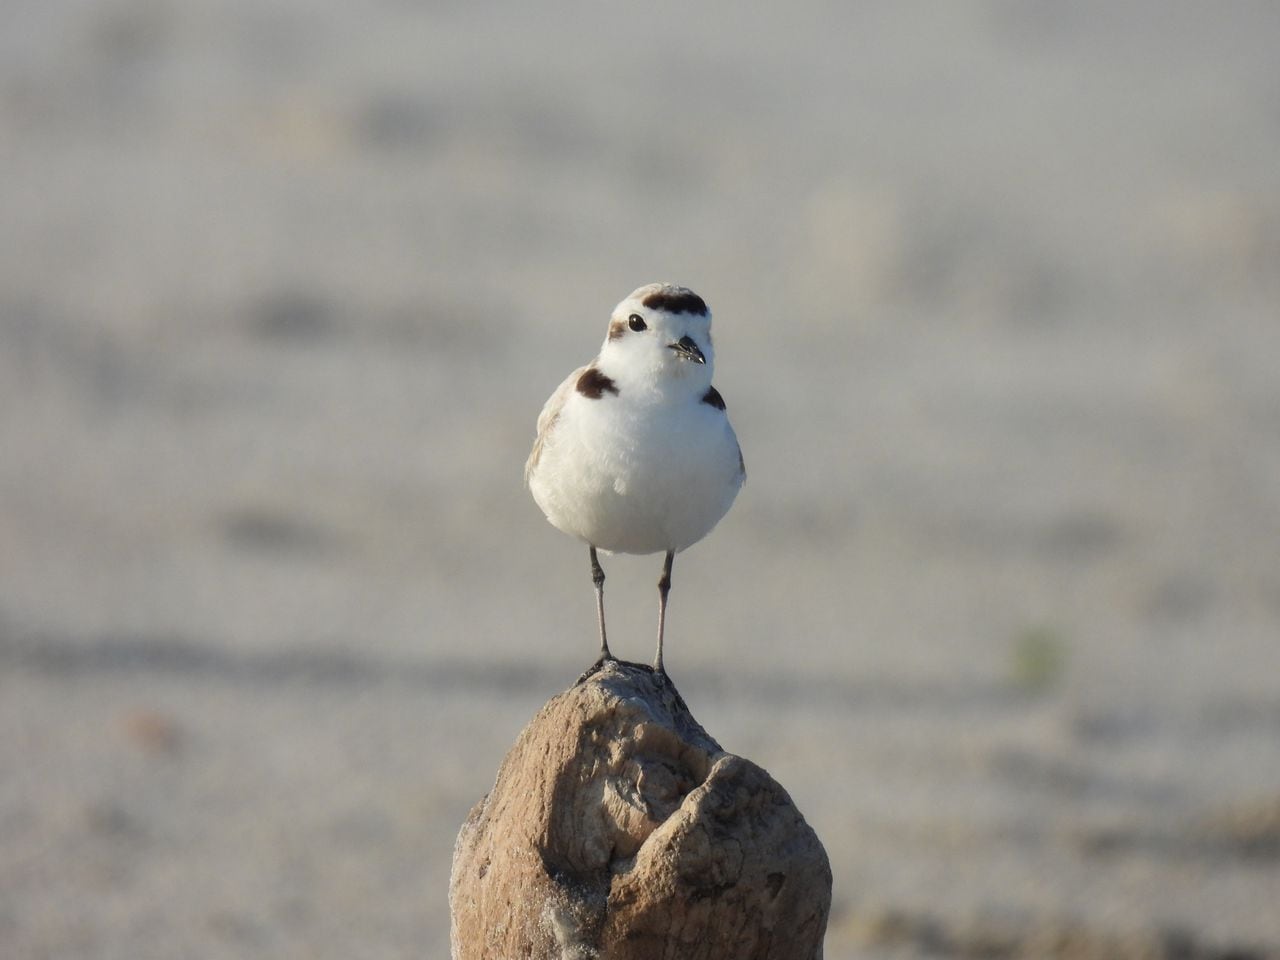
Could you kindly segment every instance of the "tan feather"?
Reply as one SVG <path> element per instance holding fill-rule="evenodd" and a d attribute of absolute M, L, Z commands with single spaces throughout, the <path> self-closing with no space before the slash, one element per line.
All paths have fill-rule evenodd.
<path fill-rule="evenodd" d="M 544 444 L 554 428 L 562 410 L 570 395 L 574 390 L 578 380 L 590 365 L 584 365 L 571 373 L 554 392 L 544 406 L 537 419 L 536 426 L 536 438 L 525 466 L 524 477 L 526 486 L 537 467 Z"/>

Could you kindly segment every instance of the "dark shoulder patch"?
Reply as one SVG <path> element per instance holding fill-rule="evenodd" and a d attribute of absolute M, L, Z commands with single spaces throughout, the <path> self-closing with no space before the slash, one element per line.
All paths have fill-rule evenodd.
<path fill-rule="evenodd" d="M 644 306 L 654 309 L 659 309 L 673 314 L 690 313 L 706 316 L 708 312 L 706 305 L 702 298 L 692 291 L 685 288 L 666 288 L 655 291 L 644 298 L 642 302 Z"/>
<path fill-rule="evenodd" d="M 720 410 L 726 410 L 726 405 L 719 391 L 712 385 L 702 398 L 702 402 Z"/>
<path fill-rule="evenodd" d="M 615 395 L 619 392 L 613 380 L 594 367 L 588 367 L 579 378 L 576 384 L 576 391 L 590 399 L 599 399 L 607 392 Z"/>

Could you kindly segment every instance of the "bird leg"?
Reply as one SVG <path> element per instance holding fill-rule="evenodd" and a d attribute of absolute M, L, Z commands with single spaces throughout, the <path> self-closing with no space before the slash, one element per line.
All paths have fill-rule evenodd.
<path fill-rule="evenodd" d="M 663 663 L 663 643 L 667 602 L 671 581 L 671 573 L 675 551 L 670 549 L 666 554 L 662 573 L 658 582 L 659 598 L 659 605 L 657 650 L 653 666 L 656 672 L 665 674 Z"/>
<path fill-rule="evenodd" d="M 605 574 L 598 561 L 596 548 L 590 545 L 589 552 L 592 571 L 592 580 L 595 587 L 599 634 L 601 645 L 600 662 L 614 659 L 607 644 L 603 598 L 603 586 L 605 579 Z"/>

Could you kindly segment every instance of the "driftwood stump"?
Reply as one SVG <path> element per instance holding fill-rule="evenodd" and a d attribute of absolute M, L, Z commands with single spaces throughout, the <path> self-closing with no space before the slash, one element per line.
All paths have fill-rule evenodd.
<path fill-rule="evenodd" d="M 830 903 L 831 875 L 825 851 L 783 788 L 755 763 L 725 752 L 695 721 L 669 679 L 637 664 L 610 662 L 586 674 L 572 688 L 549 701 L 522 732 L 502 764 L 493 790 L 473 808 L 457 839 L 450 888 L 452 960 L 774 960 L 820 959 Z"/>

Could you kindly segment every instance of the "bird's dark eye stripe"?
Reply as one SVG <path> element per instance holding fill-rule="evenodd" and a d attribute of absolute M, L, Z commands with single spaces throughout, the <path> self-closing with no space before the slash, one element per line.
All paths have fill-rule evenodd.
<path fill-rule="evenodd" d="M 639 332 L 647 329 L 647 325 L 643 318 L 637 314 L 631 314 L 628 319 L 628 323 L 629 327 L 632 331 Z"/>

